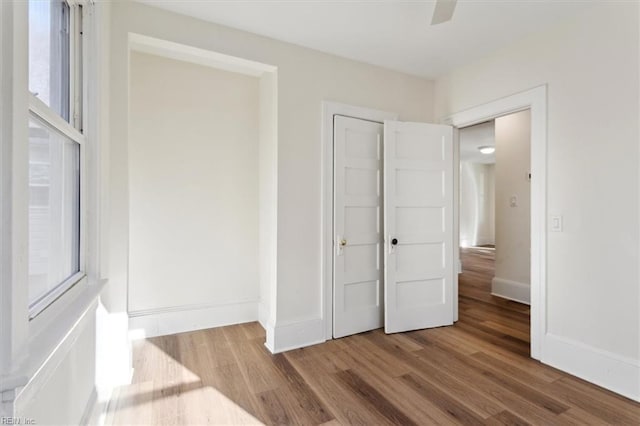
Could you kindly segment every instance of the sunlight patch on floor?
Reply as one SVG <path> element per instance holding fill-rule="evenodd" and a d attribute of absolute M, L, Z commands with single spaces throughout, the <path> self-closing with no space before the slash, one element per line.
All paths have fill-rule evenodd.
<path fill-rule="evenodd" d="M 201 378 L 176 360 L 148 341 L 136 343 L 144 345 L 144 359 L 139 363 L 141 371 L 148 367 L 161 365 L 164 371 L 170 372 L 170 379 L 161 381 L 150 380 L 118 388 L 112 396 L 112 402 L 116 406 L 111 406 L 104 425 L 190 424 L 261 425 L 262 423 L 225 395 L 213 387 L 202 383 Z M 158 374 L 145 377 L 161 377 L 164 375 Z"/>

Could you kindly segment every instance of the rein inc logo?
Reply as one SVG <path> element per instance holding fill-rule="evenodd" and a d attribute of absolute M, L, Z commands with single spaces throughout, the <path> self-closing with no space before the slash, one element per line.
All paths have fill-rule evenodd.
<path fill-rule="evenodd" d="M 0 417 L 0 425 L 36 425 L 36 423 L 35 419 L 23 417 Z"/>

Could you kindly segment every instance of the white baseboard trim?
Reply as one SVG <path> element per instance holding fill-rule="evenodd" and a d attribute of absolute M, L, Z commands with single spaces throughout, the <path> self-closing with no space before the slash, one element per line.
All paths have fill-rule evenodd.
<path fill-rule="evenodd" d="M 530 305 L 531 295 L 531 288 L 528 284 L 495 277 L 492 280 L 492 285 L 491 294 L 504 298 L 529 305 Z"/>
<path fill-rule="evenodd" d="M 478 237 L 476 244 L 477 246 L 490 245 L 495 245 L 495 238 L 485 237 Z"/>
<path fill-rule="evenodd" d="M 541 361 L 544 363 L 636 401 L 640 402 L 640 361 L 627 358 L 558 336 L 547 333 L 544 338 L 544 348 Z"/>
<path fill-rule="evenodd" d="M 268 349 L 274 354 L 303 347 L 309 346 L 325 342 L 324 328 L 324 322 L 320 317 L 304 320 L 279 324 L 272 328 L 267 326 L 267 340 L 265 344 Z"/>
<path fill-rule="evenodd" d="M 235 302 L 217 305 L 190 305 L 131 312 L 129 314 L 129 324 L 130 336 L 132 340 L 150 337 L 174 334 L 178 333 L 242 323 L 258 320 L 258 300 Z"/>

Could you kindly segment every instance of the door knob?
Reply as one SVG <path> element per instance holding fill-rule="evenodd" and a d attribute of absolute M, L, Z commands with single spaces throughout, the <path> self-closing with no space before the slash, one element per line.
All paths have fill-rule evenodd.
<path fill-rule="evenodd" d="M 347 245 L 347 240 L 345 239 L 341 239 L 340 244 L 343 247 Z"/>
<path fill-rule="evenodd" d="M 394 246 L 398 244 L 398 242 L 397 238 L 393 238 L 391 241 L 391 244 Z"/>

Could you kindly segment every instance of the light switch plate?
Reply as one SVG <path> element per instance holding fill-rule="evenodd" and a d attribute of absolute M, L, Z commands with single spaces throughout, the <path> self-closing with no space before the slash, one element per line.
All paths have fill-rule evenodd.
<path fill-rule="evenodd" d="M 551 219 L 551 232 L 562 232 L 563 230 L 563 217 L 561 216 L 552 216 Z"/>

